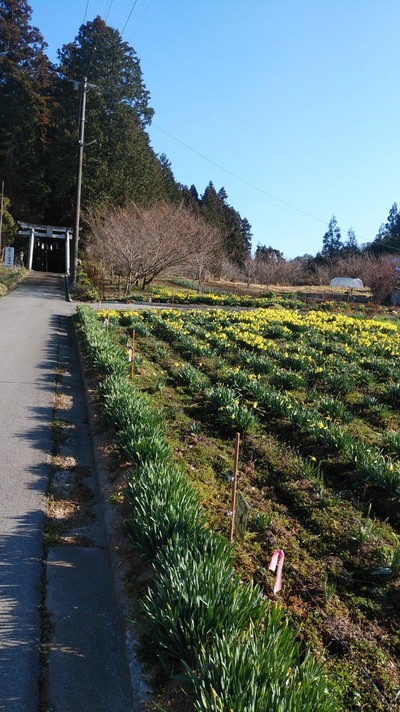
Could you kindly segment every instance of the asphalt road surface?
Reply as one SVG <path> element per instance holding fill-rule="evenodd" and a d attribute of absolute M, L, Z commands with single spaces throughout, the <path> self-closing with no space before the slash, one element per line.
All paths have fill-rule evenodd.
<path fill-rule="evenodd" d="M 41 583 L 42 573 L 42 529 L 44 497 L 48 482 L 51 439 L 50 425 L 53 405 L 55 369 L 57 357 L 59 320 L 74 312 L 74 306 L 65 301 L 63 276 L 32 272 L 16 290 L 0 300 L 0 710 L 7 712 L 39 712 L 39 656 Z"/>

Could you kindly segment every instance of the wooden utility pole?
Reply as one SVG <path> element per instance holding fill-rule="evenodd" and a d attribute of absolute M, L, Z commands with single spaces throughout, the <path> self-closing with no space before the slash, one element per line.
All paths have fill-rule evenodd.
<path fill-rule="evenodd" d="M 81 190 L 82 178 L 83 156 L 85 144 L 84 142 L 86 111 L 86 98 L 88 87 L 87 77 L 84 77 L 81 88 L 79 119 L 78 154 L 76 184 L 74 217 L 73 236 L 73 257 L 71 267 L 71 281 L 72 285 L 76 284 L 78 260 L 79 234 L 80 226 Z"/>
<path fill-rule="evenodd" d="M 2 181 L 1 194 L 0 217 L 0 260 L 1 262 L 2 248 L 2 234 L 3 218 L 4 198 L 4 180 Z"/>

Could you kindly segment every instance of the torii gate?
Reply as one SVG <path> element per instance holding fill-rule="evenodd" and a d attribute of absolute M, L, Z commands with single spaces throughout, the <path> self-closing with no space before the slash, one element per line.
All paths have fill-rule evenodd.
<path fill-rule="evenodd" d="M 65 272 L 68 277 L 70 275 L 71 255 L 70 257 L 72 233 L 73 233 L 72 227 L 66 227 L 46 226 L 20 222 L 18 223 L 22 229 L 19 231 L 19 235 L 29 236 L 29 242 L 27 267 L 30 271 L 32 269 L 34 250 L 35 238 L 65 239 Z"/>

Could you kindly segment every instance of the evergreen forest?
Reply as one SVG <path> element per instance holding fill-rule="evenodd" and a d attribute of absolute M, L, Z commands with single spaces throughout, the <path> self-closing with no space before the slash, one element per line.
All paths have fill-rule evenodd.
<path fill-rule="evenodd" d="M 79 117 L 83 80 L 87 77 L 87 90 L 82 198 L 83 211 L 103 211 L 107 208 L 131 203 L 146 208 L 158 203 L 183 204 L 218 230 L 222 235 L 226 254 L 240 267 L 251 252 L 251 225 L 228 202 L 225 188 L 216 189 L 211 180 L 200 195 L 195 186 L 180 185 L 175 179 L 167 155 L 157 155 L 151 147 L 147 131 L 154 113 L 143 77 L 139 59 L 134 49 L 122 40 L 121 34 L 97 17 L 81 26 L 75 39 L 59 49 L 57 65 L 50 62 L 46 54 L 46 42 L 39 29 L 31 25 L 32 12 L 27 0 L 1 0 L 0 5 L 0 180 L 4 182 L 4 240 L 12 243 L 17 220 L 41 224 L 72 226 L 76 185 Z"/>
<path fill-rule="evenodd" d="M 331 278 L 339 275 L 360 278 L 371 288 L 376 301 L 389 301 L 397 281 L 396 260 L 400 251 L 400 212 L 395 202 L 372 242 L 360 245 L 352 227 L 343 235 L 334 214 L 330 220 L 317 255 L 304 254 L 288 261 L 276 247 L 258 244 L 252 255 L 252 226 L 230 203 L 224 186 L 216 188 L 211 180 L 200 192 L 195 185 L 183 185 L 175 179 L 171 163 L 165 154 L 158 155 L 151 146 L 148 132 L 154 113 L 137 54 L 116 29 L 111 27 L 99 16 L 80 26 L 76 37 L 59 49 L 57 63 L 52 63 L 46 53 L 47 44 L 39 29 L 32 25 L 32 10 L 27 0 L 0 0 L 0 183 L 2 187 L 2 247 L 8 244 L 18 245 L 18 221 L 47 225 L 72 226 L 76 201 L 77 162 L 82 101 L 85 96 L 85 128 L 81 209 L 83 226 L 81 248 L 95 225 L 98 233 L 104 217 L 117 210 L 153 210 L 157 206 L 183 208 L 200 224 L 207 226 L 207 240 L 198 240 L 191 252 L 191 273 L 181 269 L 181 276 L 203 280 L 207 270 L 228 280 L 271 285 L 311 285 L 328 284 Z M 214 241 L 216 247 L 201 255 L 201 264 L 193 265 L 193 255 L 201 252 L 199 245 Z M 92 253 L 96 260 L 110 245 L 109 236 Z M 131 267 L 122 276 L 128 285 L 139 277 Z M 147 213 L 141 220 L 141 230 L 149 220 Z M 116 275 L 120 266 L 113 264 L 112 269 Z M 119 244 L 113 249 L 127 250 Z M 155 264 L 152 275 L 160 269 Z M 153 232 L 155 216 L 151 215 Z"/>

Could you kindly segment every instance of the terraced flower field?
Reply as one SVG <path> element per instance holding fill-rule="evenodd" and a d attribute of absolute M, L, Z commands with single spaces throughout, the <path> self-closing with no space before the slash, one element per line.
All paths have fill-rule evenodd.
<path fill-rule="evenodd" d="M 278 548 L 285 551 L 283 588 L 277 597 L 300 628 L 302 637 L 323 661 L 346 710 L 394 710 L 400 706 L 400 422 L 400 329 L 395 320 L 371 319 L 324 311 L 303 312 L 281 306 L 247 311 L 173 309 L 107 313 L 110 333 L 122 346 L 127 345 L 133 328 L 136 335 L 135 386 L 149 394 L 167 422 L 166 435 L 174 452 L 198 492 L 213 529 L 228 535 L 234 434 L 241 432 L 239 488 L 251 508 L 245 544 L 236 543 L 236 567 L 242 579 L 257 581 L 268 598 L 273 598 L 273 576 L 268 567 L 272 552 Z"/>

